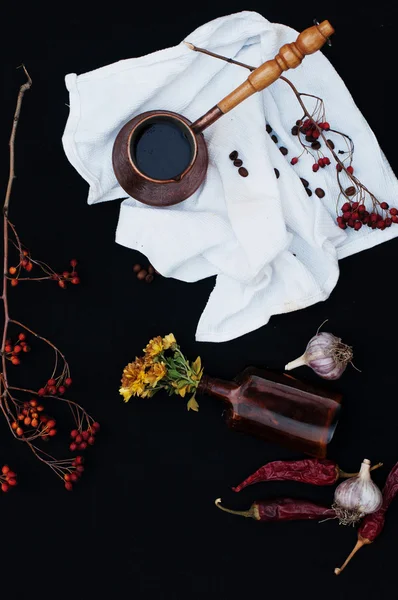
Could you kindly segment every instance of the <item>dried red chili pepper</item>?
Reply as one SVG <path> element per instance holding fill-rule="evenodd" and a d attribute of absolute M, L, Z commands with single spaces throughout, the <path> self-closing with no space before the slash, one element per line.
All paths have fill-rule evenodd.
<path fill-rule="evenodd" d="M 353 550 L 341 567 L 335 569 L 335 574 L 339 575 L 359 549 L 366 545 L 371 544 L 380 534 L 384 527 L 385 519 L 385 515 L 392 501 L 398 493 L 398 463 L 396 463 L 389 474 L 383 489 L 383 503 L 381 508 L 374 513 L 365 516 L 358 530 L 358 540 Z"/>
<path fill-rule="evenodd" d="M 268 522 L 298 520 L 307 520 L 335 518 L 335 511 L 331 508 L 326 507 L 309 501 L 289 498 L 284 498 L 273 500 L 268 500 L 254 501 L 250 508 L 245 511 L 239 511 L 226 508 L 221 505 L 221 499 L 220 498 L 215 501 L 216 506 L 222 510 L 229 513 L 255 519 L 254 520 Z"/>
<path fill-rule="evenodd" d="M 234 492 L 239 492 L 246 487 L 255 483 L 274 480 L 289 480 L 318 485 L 333 485 L 340 478 L 349 478 L 357 475 L 357 473 L 346 473 L 339 468 L 337 464 L 333 461 L 325 459 L 305 459 L 296 461 L 277 461 L 271 462 L 261 467 L 237 486 L 232 488 Z M 372 468 L 372 470 L 382 466 L 382 462 Z"/>

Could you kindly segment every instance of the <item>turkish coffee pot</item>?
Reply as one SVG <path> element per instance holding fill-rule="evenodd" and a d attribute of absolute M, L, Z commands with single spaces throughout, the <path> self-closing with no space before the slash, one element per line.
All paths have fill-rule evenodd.
<path fill-rule="evenodd" d="M 177 204 L 191 196 L 199 187 L 205 178 L 208 165 L 208 154 L 203 131 L 250 96 L 265 89 L 279 78 L 283 72 L 298 67 L 306 55 L 312 54 L 322 48 L 335 30 L 326 20 L 303 31 L 294 42 L 283 45 L 274 59 L 269 60 L 253 71 L 244 82 L 193 123 L 182 115 L 166 110 L 147 111 L 134 117 L 125 124 L 119 132 L 114 143 L 112 159 L 114 172 L 120 185 L 128 195 L 141 202 L 154 207 L 163 207 Z"/>

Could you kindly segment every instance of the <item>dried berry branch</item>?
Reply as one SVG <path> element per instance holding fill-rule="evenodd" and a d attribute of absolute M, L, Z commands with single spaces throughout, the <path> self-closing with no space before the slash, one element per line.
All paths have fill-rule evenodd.
<path fill-rule="evenodd" d="M 289 85 L 296 97 L 303 111 L 303 115 L 292 128 L 292 134 L 296 135 L 303 150 L 300 156 L 295 156 L 290 161 L 292 165 L 296 165 L 304 152 L 313 155 L 314 163 L 311 169 L 315 172 L 331 164 L 330 159 L 321 150 L 321 140 L 335 160 L 337 177 L 340 192 L 336 204 L 337 223 L 341 229 L 352 228 L 358 231 L 364 224 L 370 228 L 383 230 L 394 223 L 398 223 L 398 209 L 389 207 L 388 202 L 380 202 L 374 194 L 354 175 L 354 169 L 352 165 L 354 150 L 354 143 L 348 135 L 331 128 L 326 120 L 325 107 L 322 99 L 314 95 L 299 92 L 292 82 L 282 75 L 280 79 Z M 190 49 L 247 69 L 253 71 L 257 68 L 185 42 Z M 325 135 L 326 130 L 329 134 L 334 134 L 343 139 L 347 149 L 335 152 L 335 143 Z M 302 98 L 311 98 L 316 101 L 313 109 L 310 113 Z M 267 124 L 267 130 L 274 142 L 278 140 L 271 127 Z M 315 191 L 320 198 L 325 196 L 325 191 L 318 187 Z M 312 195 L 307 181 L 302 179 L 308 195 Z M 367 200 L 371 202 L 372 208 L 368 211 L 366 205 Z M 348 179 L 348 185 L 343 183 L 342 179 L 343 175 Z M 338 215 L 339 206 L 342 201 L 346 201 L 340 208 L 342 214 Z M 280 147 L 281 152 L 286 155 L 288 149 Z M 338 155 L 346 155 L 342 161 Z"/>
<path fill-rule="evenodd" d="M 67 404 L 73 416 L 74 424 L 71 435 L 70 451 L 84 450 L 95 442 L 95 436 L 101 426 L 79 405 L 63 396 L 72 383 L 69 366 L 63 353 L 48 339 L 40 335 L 24 324 L 10 316 L 8 297 L 8 281 L 14 287 L 21 281 L 36 281 L 53 280 L 58 282 L 59 287 L 66 288 L 69 282 L 75 285 L 80 283 L 76 268 L 78 262 L 74 259 L 70 261 L 72 270 L 58 273 L 43 261 L 33 259 L 29 251 L 22 243 L 15 227 L 8 218 L 11 195 L 15 173 L 15 139 L 24 95 L 31 87 L 32 81 L 26 69 L 22 66 L 27 80 L 19 89 L 9 144 L 10 152 L 9 176 L 3 209 L 3 285 L 1 299 L 4 309 L 4 320 L 1 347 L 0 408 L 15 439 L 24 442 L 39 460 L 51 468 L 64 482 L 66 490 L 72 490 L 84 470 L 82 456 L 60 460 L 55 458 L 33 443 L 39 441 L 48 441 L 57 434 L 56 420 L 45 413 L 44 401 L 47 399 Z M 46 378 L 46 382 L 38 391 L 9 384 L 7 367 L 9 363 L 15 366 L 20 365 L 22 355 L 30 351 L 26 339 L 29 334 L 49 346 L 54 351 L 55 357 L 50 376 Z M 6 492 L 17 483 L 15 473 L 5 464 L 0 475 L 1 491 Z M 9 251 L 10 245 L 16 250 L 19 260 L 17 266 L 9 266 Z M 21 277 L 22 271 L 31 272 L 34 267 L 39 268 L 41 272 L 38 276 Z M 13 340 L 9 335 L 10 328 L 19 328 L 21 333 Z M 30 396 L 30 400 L 22 400 L 26 395 Z"/>

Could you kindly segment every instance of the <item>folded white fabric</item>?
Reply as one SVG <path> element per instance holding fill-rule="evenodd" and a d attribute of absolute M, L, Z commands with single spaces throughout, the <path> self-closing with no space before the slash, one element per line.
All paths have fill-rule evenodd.
<path fill-rule="evenodd" d="M 363 227 L 360 231 L 340 230 L 336 223 L 337 180 L 334 164 L 313 174 L 311 156 L 303 155 L 296 166 L 290 166 L 290 158 L 301 153 L 298 138 L 291 135 L 291 128 L 303 112 L 286 82 L 278 81 L 263 92 L 252 96 L 205 131 L 210 160 L 206 180 L 191 198 L 173 207 L 158 209 L 147 206 L 129 197 L 122 202 L 116 233 L 117 243 L 142 252 L 162 275 L 190 282 L 217 274 L 215 287 L 200 318 L 196 335 L 197 340 L 219 342 L 233 339 L 266 324 L 272 315 L 293 311 L 326 299 L 336 284 L 339 275 L 338 260 L 395 237 L 398 233 L 396 225 L 382 231 Z M 242 68 L 191 51 L 182 43 L 143 57 L 124 60 L 82 75 L 66 75 L 66 85 L 70 93 L 70 112 L 63 138 L 64 149 L 70 162 L 89 184 L 88 204 L 127 197 L 115 178 L 112 166 L 112 147 L 118 131 L 131 117 L 144 111 L 161 108 L 176 111 L 194 121 L 246 79 L 248 72 Z M 398 198 L 398 183 L 374 136 L 340 77 L 322 53 L 304 58 L 302 66 L 286 74 L 300 91 L 316 95 L 324 99 L 327 118 L 332 127 L 349 135 L 355 142 L 354 164 L 356 176 L 380 199 L 394 206 Z M 275 56 L 282 44 L 296 40 L 298 33 L 287 26 L 271 23 L 257 13 L 247 11 L 210 21 L 185 38 L 192 43 L 249 64 L 258 65 Z M 241 178 L 227 155 L 237 149 L 249 173 L 247 178 Z M 299 176 L 309 179 L 312 188 L 321 187 L 326 193 L 323 199 L 308 197 Z M 271 124 L 281 144 L 290 151 L 286 160 L 265 130 L 266 121 Z M 274 168 L 280 170 L 280 178 L 276 180 Z"/>

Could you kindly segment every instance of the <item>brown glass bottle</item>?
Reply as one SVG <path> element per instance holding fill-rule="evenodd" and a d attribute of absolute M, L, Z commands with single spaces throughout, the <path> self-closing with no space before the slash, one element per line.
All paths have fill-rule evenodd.
<path fill-rule="evenodd" d="M 232 429 L 256 436 L 270 442 L 286 446 L 296 451 L 320 458 L 326 457 L 327 445 L 332 439 L 338 420 L 341 404 L 341 395 L 298 380 L 286 374 L 257 369 L 250 367 L 245 370 L 232 382 L 206 376 L 203 376 L 198 389 L 198 393 L 214 396 L 223 400 L 227 406 L 227 425 Z"/>

